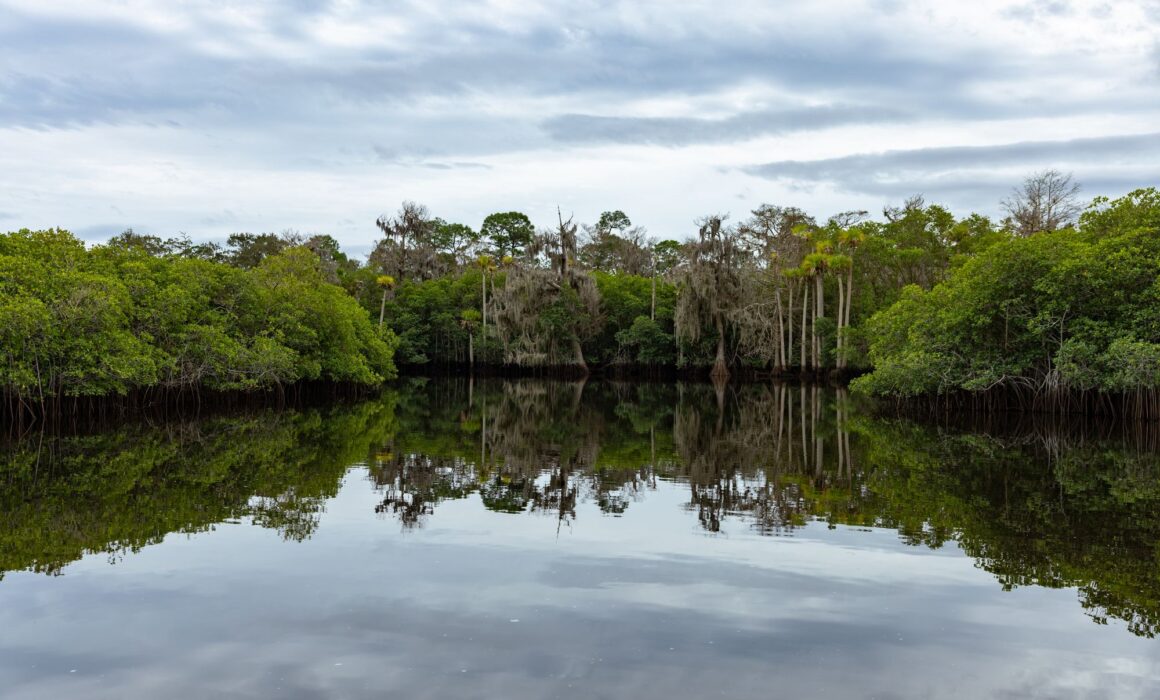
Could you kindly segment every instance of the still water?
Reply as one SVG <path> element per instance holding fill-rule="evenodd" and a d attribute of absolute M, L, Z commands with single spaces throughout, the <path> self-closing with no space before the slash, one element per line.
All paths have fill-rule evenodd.
<path fill-rule="evenodd" d="M 876 416 L 833 388 L 492 381 L 410 380 L 364 403 L 137 423 L 85 434 L 29 435 L 0 445 L 0 698 L 735 698 L 1159 697 L 1160 691 L 1160 456 L 1157 426 L 1097 426 L 1003 420 L 1000 425 L 932 425 Z"/>

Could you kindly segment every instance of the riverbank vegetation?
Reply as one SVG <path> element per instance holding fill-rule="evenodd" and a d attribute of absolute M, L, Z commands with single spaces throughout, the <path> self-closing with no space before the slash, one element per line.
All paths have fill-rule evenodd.
<path fill-rule="evenodd" d="M 243 391 L 273 389 L 297 382 L 318 381 L 371 385 L 395 376 L 393 335 L 376 327 L 357 301 L 327 280 L 321 258 L 300 246 L 262 257 L 251 266 L 203 258 L 194 247 L 126 233 L 91 249 L 66 231 L 21 231 L 0 236 L 0 385 L 4 393 L 4 410 L 13 415 L 50 410 L 71 411 L 87 397 L 144 397 L 160 392 Z"/>
<path fill-rule="evenodd" d="M 350 256 L 328 235 L 234 233 L 223 245 L 126 232 L 90 249 L 62 230 L 0 234 L 0 378 L 8 409 L 62 397 L 124 395 L 139 391 L 254 390 L 313 380 L 373 385 L 394 374 L 395 364 L 410 369 L 486 370 L 581 375 L 597 370 L 610 374 L 711 373 L 717 380 L 742 373 L 847 378 L 865 373 L 854 388 L 883 396 L 1066 410 L 1103 410 L 1160 416 L 1160 287 L 1160 195 L 1152 188 L 1080 208 L 1070 176 L 1050 171 L 1031 177 L 1003 203 L 1008 217 L 998 222 L 976 214 L 960 217 L 918 195 L 872 219 L 865 211 L 841 212 L 822 221 L 795 207 L 763 205 L 737 220 L 710 213 L 673 237 L 652 236 L 620 210 L 605 211 L 590 225 L 558 211 L 550 226 L 538 228 L 520 211 L 487 215 L 478 229 L 439 218 L 415 202 L 375 221 L 380 236 L 364 261 Z"/>
<path fill-rule="evenodd" d="M 1081 215 L 1078 226 L 998 242 L 951 272 L 947 280 L 927 290 L 912 285 L 903 290 L 900 300 L 873 317 L 868 324 L 870 374 L 856 381 L 854 387 L 871 393 L 903 397 L 964 397 L 969 405 L 1016 406 L 1044 410 L 1121 412 L 1146 417 L 1160 417 L 1160 192 L 1142 189 L 1116 201 L 1098 199 Z"/>

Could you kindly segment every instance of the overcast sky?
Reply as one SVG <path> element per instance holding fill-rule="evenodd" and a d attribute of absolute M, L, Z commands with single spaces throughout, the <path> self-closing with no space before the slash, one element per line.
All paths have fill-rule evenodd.
<path fill-rule="evenodd" d="M 329 232 L 354 251 L 365 251 L 375 236 L 374 218 L 408 198 L 426 204 L 435 215 L 476 226 L 492 210 L 523 210 L 538 224 L 550 224 L 557 206 L 585 222 L 618 207 L 657 237 L 685 237 L 700 214 L 727 212 L 737 219 L 762 202 L 801 206 L 821 218 L 841 209 L 880 209 L 917 192 L 958 212 L 997 213 L 997 201 L 1025 174 L 1048 166 L 1074 172 L 1088 197 L 1160 184 L 1160 1 L 908 2 L 904 0 L 773 2 L 769 0 L 533 3 L 521 0 L 357 2 L 0 0 L 0 230 L 62 226 L 95 241 L 128 227 L 165 236 L 185 232 L 197 239 L 218 239 L 237 231 Z"/>

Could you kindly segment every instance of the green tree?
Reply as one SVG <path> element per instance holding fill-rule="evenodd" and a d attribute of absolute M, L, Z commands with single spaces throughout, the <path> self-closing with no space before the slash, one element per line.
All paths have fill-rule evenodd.
<path fill-rule="evenodd" d="M 280 253 L 288 247 L 288 242 L 274 233 L 253 234 L 249 233 L 235 233 L 228 236 L 226 257 L 230 264 L 240 268 L 251 269 L 257 267 L 265 258 Z"/>
<path fill-rule="evenodd" d="M 518 257 L 524 252 L 525 248 L 531 244 L 535 235 L 535 229 L 530 220 L 526 215 L 520 212 L 495 212 L 485 218 L 480 229 L 480 235 L 482 239 L 488 241 L 498 258 L 502 259 L 506 256 Z"/>
<path fill-rule="evenodd" d="M 1160 197 L 1151 189 L 1137 191 L 1116 201 L 1099 200 L 1082 218 L 1079 230 L 1067 228 L 994 244 L 957 268 L 941 283 L 928 291 L 913 287 L 904 291 L 901 301 L 875 315 L 869 326 L 872 372 L 854 385 L 871 393 L 900 396 L 962 393 L 1012 396 L 1018 405 L 1057 410 L 1108 410 L 1110 406 L 1141 415 L 1160 415 L 1155 374 L 1149 369 L 1160 343 L 1160 315 L 1155 310 L 1160 297 Z M 1100 393 L 1119 394 L 1118 404 Z M 1066 392 L 1093 392 L 1078 397 Z"/>

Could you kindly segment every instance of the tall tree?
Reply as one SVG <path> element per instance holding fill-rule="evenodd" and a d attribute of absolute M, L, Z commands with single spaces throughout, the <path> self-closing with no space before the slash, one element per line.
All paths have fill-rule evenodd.
<path fill-rule="evenodd" d="M 639 275 L 651 274 L 651 258 L 645 229 L 640 226 L 632 226 L 632 222 L 623 211 L 604 211 L 595 226 L 583 225 L 585 242 L 579 248 L 579 259 L 591 269 L 620 274 Z"/>
<path fill-rule="evenodd" d="M 400 284 L 404 281 L 430 278 L 434 274 L 437 252 L 433 245 L 435 223 L 425 206 L 411 201 L 405 201 L 394 216 L 382 215 L 376 221 L 376 225 L 382 232 L 384 236 L 376 245 L 370 256 L 370 262 L 380 272 L 395 277 Z"/>
<path fill-rule="evenodd" d="M 806 237 L 796 234 L 799 229 L 817 227 L 814 218 L 797 208 L 763 204 L 738 226 L 739 235 L 754 264 L 755 274 L 747 277 L 747 283 L 752 289 L 746 295 L 750 301 L 738 319 L 740 339 L 747 349 L 769 359 L 775 369 L 783 370 L 790 365 L 793 351 L 793 318 L 794 298 L 805 279 L 801 275 L 785 274 L 787 270 L 799 267 L 810 249 Z"/>
<path fill-rule="evenodd" d="M 532 243 L 535 236 L 535 229 L 529 218 L 521 212 L 512 211 L 493 213 L 486 217 L 481 226 L 480 233 L 482 239 L 489 242 L 500 259 L 508 256 L 517 257 L 523 253 L 526 247 Z"/>
<path fill-rule="evenodd" d="M 1013 188 L 1011 194 L 1000 203 L 1008 215 L 1004 223 L 1019 236 L 1027 236 L 1037 233 L 1054 231 L 1074 223 L 1081 210 L 1078 198 L 1080 185 L 1072 181 L 1072 173 L 1064 174 L 1052 168 L 1028 176 L 1020 187 Z"/>
<path fill-rule="evenodd" d="M 228 236 L 226 258 L 232 266 L 248 269 L 256 268 L 264 259 L 282 252 L 289 246 L 289 242 L 284 238 L 272 233 L 255 234 L 247 233 L 235 233 Z"/>
<path fill-rule="evenodd" d="M 683 263 L 685 259 L 684 244 L 674 240 L 668 239 L 656 242 L 652 247 L 652 252 L 656 273 L 665 278 L 670 277 Z"/>
<path fill-rule="evenodd" d="M 581 344 L 598 329 L 600 316 L 599 293 L 591 275 L 576 265 L 578 227 L 571 218 L 564 220 L 558 211 L 558 226 L 537 236 L 527 251 L 534 257 L 542 253 L 548 260 L 549 268 L 530 265 L 516 265 L 507 275 L 503 292 L 494 298 L 496 325 L 504 344 L 507 362 L 531 366 L 569 365 L 586 373 L 588 369 Z"/>
<path fill-rule="evenodd" d="M 482 254 L 477 258 L 476 263 L 481 272 L 481 305 L 480 312 L 482 325 L 481 340 L 486 340 L 487 325 L 488 295 L 487 291 L 489 278 L 496 272 L 496 265 L 491 255 Z"/>
<path fill-rule="evenodd" d="M 745 257 L 737 231 L 725 225 L 725 215 L 711 215 L 698 220 L 698 238 L 688 244 L 689 264 L 682 272 L 680 279 L 683 288 L 675 312 L 676 330 L 681 337 L 696 341 L 709 326 L 716 333 L 716 352 L 711 375 L 719 380 L 729 377 L 726 351 L 728 320 L 741 304 L 743 288 L 741 270 Z"/>
<path fill-rule="evenodd" d="M 633 225 L 628 216 L 620 210 L 602 212 L 597 224 L 597 229 L 612 233 L 620 233 L 628 229 Z"/>
<path fill-rule="evenodd" d="M 339 284 L 342 273 L 348 273 L 358 268 L 358 263 L 350 259 L 341 249 L 338 242 L 332 236 L 321 234 L 315 234 L 304 241 L 302 245 L 313 252 L 318 256 L 323 271 L 328 281 L 334 284 Z"/>
<path fill-rule="evenodd" d="M 378 324 L 380 328 L 383 326 L 385 318 L 386 304 L 390 293 L 395 289 L 396 283 L 395 278 L 389 275 L 379 275 L 376 279 L 376 284 L 382 289 Z"/>
<path fill-rule="evenodd" d="M 452 265 L 460 266 L 469 262 L 472 251 L 480 244 L 481 234 L 465 224 L 449 222 L 437 217 L 433 222 L 433 231 L 432 244 L 439 253 L 448 257 Z"/>

